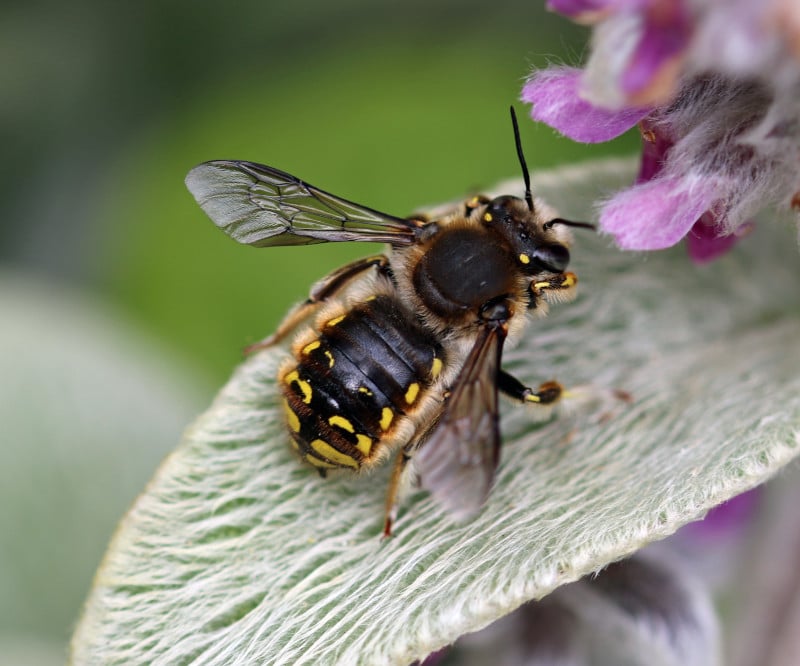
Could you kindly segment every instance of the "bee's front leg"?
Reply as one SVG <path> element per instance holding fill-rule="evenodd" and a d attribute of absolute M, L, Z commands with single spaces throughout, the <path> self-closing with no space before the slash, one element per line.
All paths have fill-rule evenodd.
<path fill-rule="evenodd" d="M 567 301 L 574 298 L 577 281 L 577 276 L 571 272 L 565 272 L 556 274 L 540 279 L 536 279 L 531 282 L 529 286 L 529 310 L 533 310 L 542 305 L 542 300 L 560 300 Z"/>

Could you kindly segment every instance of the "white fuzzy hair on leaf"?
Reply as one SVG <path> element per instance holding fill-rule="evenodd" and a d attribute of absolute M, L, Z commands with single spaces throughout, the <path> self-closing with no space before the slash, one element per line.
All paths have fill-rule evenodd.
<path fill-rule="evenodd" d="M 768 479 L 797 454 L 800 421 L 800 314 L 797 298 L 800 268 L 791 229 L 763 224 L 728 255 L 707 267 L 694 267 L 680 247 L 643 258 L 610 248 L 608 239 L 577 231 L 571 267 L 580 278 L 578 300 L 552 308 L 549 318 L 532 321 L 519 345 L 507 352 L 504 365 L 530 385 L 553 378 L 593 396 L 559 418 L 538 423 L 525 408 L 504 405 L 502 420 L 504 447 L 495 487 L 483 511 L 472 521 L 458 525 L 420 492 L 405 498 L 392 539 L 380 540 L 388 468 L 369 476 L 321 478 L 292 455 L 279 408 L 275 376 L 285 349 L 262 350 L 242 363 L 207 412 L 191 426 L 120 525 L 97 576 L 72 642 L 73 664 L 407 664 L 557 588 L 668 535 L 722 501 Z M 534 191 L 568 219 L 588 219 L 597 196 L 630 182 L 635 169 L 632 160 L 609 160 L 533 175 Z M 607 399 L 618 388 L 632 394 L 631 404 Z M 523 194 L 518 181 L 500 187 L 504 193 Z"/>

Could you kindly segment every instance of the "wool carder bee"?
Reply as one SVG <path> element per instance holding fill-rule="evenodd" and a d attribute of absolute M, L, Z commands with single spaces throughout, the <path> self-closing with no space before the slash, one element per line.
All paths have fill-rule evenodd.
<path fill-rule="evenodd" d="M 215 225 L 239 243 L 260 247 L 342 241 L 388 242 L 390 252 L 357 260 L 337 270 L 314 285 L 307 300 L 293 308 L 273 334 L 254 348 L 270 347 L 297 331 L 291 355 L 280 368 L 278 379 L 289 433 L 298 454 L 324 476 L 331 469 L 369 470 L 397 451 L 387 498 L 384 534 L 389 535 L 397 512 L 398 491 L 410 460 L 415 480 L 460 520 L 478 512 L 490 490 L 499 458 L 498 391 L 524 404 L 551 405 L 563 395 L 562 385 L 551 381 L 534 390 L 500 368 L 503 345 L 519 335 L 530 312 L 545 313 L 548 301 L 568 299 L 574 292 L 577 277 L 566 269 L 569 261 L 570 227 L 592 226 L 559 218 L 533 198 L 513 107 L 511 111 L 518 156 L 525 180 L 525 196 L 474 197 L 438 216 L 395 217 L 332 195 L 278 169 L 245 161 L 211 161 L 193 168 L 185 179 L 188 188 Z"/>

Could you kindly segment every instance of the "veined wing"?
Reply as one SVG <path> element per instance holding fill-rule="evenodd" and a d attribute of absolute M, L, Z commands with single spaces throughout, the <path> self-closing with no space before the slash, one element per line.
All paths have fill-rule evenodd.
<path fill-rule="evenodd" d="M 490 491 L 499 457 L 500 435 L 499 431 L 497 378 L 505 332 L 501 326 L 486 325 L 471 350 L 464 367 L 448 399 L 439 422 L 414 456 L 413 461 L 421 486 L 429 491 L 439 503 L 458 519 L 466 519 L 478 512 Z"/>
<path fill-rule="evenodd" d="M 413 243 L 418 226 L 413 222 L 376 211 L 323 191 L 283 171 L 267 166 L 245 161 L 212 161 L 195 166 L 186 177 L 186 185 L 201 207 L 217 226 L 237 242 L 258 247 L 318 243 L 332 241 L 370 241 L 404 245 Z"/>

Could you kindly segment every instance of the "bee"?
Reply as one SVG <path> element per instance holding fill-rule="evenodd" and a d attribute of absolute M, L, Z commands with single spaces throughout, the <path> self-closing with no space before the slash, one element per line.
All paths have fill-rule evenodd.
<path fill-rule="evenodd" d="M 399 491 L 411 460 L 412 477 L 458 520 L 477 514 L 489 494 L 499 459 L 501 441 L 498 412 L 498 392 L 524 404 L 551 405 L 562 397 L 563 387 L 552 380 L 532 389 L 501 368 L 503 346 L 520 335 L 529 313 L 545 313 L 549 301 L 566 300 L 573 296 L 577 277 L 567 270 L 571 227 L 594 227 L 554 216 L 545 205 L 533 199 L 513 106 L 511 110 L 517 153 L 525 183 L 524 196 L 475 197 L 437 216 L 396 217 L 330 194 L 276 168 L 245 161 L 211 161 L 194 167 L 185 183 L 203 210 L 222 231 L 241 244 L 258 247 L 360 241 L 389 243 L 390 251 L 351 262 L 314 284 L 307 299 L 293 308 L 272 335 L 250 349 L 267 348 L 296 333 L 291 354 L 279 368 L 278 378 L 288 433 L 299 456 L 325 476 L 328 470 L 369 471 L 395 452 L 396 459 L 387 494 L 383 535 L 389 536 L 397 514 Z"/>

